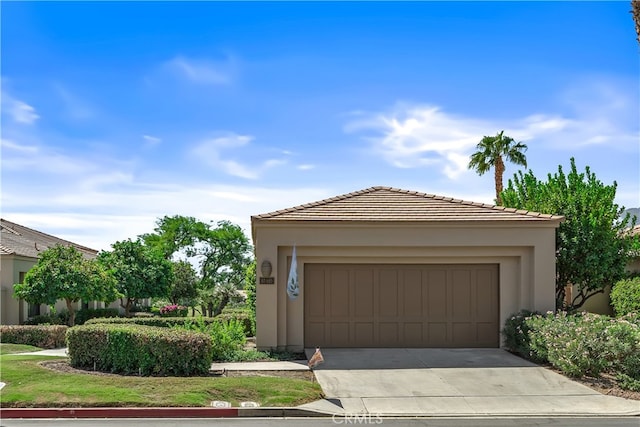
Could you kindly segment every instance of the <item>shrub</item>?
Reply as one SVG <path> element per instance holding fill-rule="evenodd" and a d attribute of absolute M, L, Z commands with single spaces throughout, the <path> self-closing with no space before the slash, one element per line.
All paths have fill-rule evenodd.
<path fill-rule="evenodd" d="M 250 310 L 247 308 L 225 308 L 219 315 L 214 318 L 219 319 L 228 322 L 234 320 L 242 324 L 244 331 L 245 336 L 249 337 L 255 335 L 255 321 Z"/>
<path fill-rule="evenodd" d="M 207 334 L 211 337 L 213 345 L 212 350 L 212 356 L 214 361 L 232 361 L 237 359 L 237 355 L 243 350 L 246 340 L 244 325 L 236 320 L 224 321 L 219 320 L 208 324 L 203 321 L 203 318 L 199 318 L 190 322 L 179 328 L 182 328 Z"/>
<path fill-rule="evenodd" d="M 75 325 L 81 325 L 85 323 L 90 319 L 97 318 L 110 318 L 119 317 L 121 312 L 116 308 L 100 308 L 98 309 L 83 309 L 77 312 L 75 320 Z"/>
<path fill-rule="evenodd" d="M 43 315 L 38 315 L 28 318 L 24 323 L 24 325 L 42 325 L 46 324 L 53 325 L 61 325 L 66 324 L 66 320 L 59 315 L 53 314 L 45 314 Z"/>
<path fill-rule="evenodd" d="M 162 376 L 166 375 L 183 376 L 208 374 L 212 360 L 212 341 L 209 336 L 196 332 L 130 324 L 89 324 L 69 329 L 67 334 L 70 362 L 73 367 L 128 374 Z"/>
<path fill-rule="evenodd" d="M 526 358 L 530 359 L 541 362 L 531 348 L 529 332 L 530 328 L 527 322 L 528 319 L 535 315 L 539 315 L 539 313 L 526 310 L 522 310 L 516 314 L 511 315 L 507 320 L 503 329 L 502 334 L 504 338 L 504 344 L 507 350 L 518 354 Z"/>
<path fill-rule="evenodd" d="M 85 323 L 88 324 L 128 324 L 150 326 L 163 327 L 168 328 L 176 326 L 183 326 L 188 323 L 193 322 L 193 318 L 183 317 L 164 318 L 160 317 L 134 317 L 132 318 L 101 318 L 91 319 Z M 214 318 L 206 317 L 202 317 L 204 323 L 209 324 L 218 321 Z"/>
<path fill-rule="evenodd" d="M 65 334 L 68 328 L 66 325 L 0 325 L 0 342 L 5 343 L 20 344 L 24 344 L 46 349 L 59 348 L 64 347 L 65 343 Z"/>
<path fill-rule="evenodd" d="M 530 333 L 532 348 L 539 358 L 545 358 L 556 367 L 569 376 L 579 377 L 588 374 L 596 376 L 611 366 L 612 360 L 611 349 L 607 347 L 607 329 L 609 322 L 609 317 L 586 313 L 578 313 L 574 315 L 568 315 L 563 311 L 554 316 L 551 312 L 545 317 L 533 318 L 529 325 L 531 329 Z"/>
<path fill-rule="evenodd" d="M 186 317 L 188 313 L 188 308 L 183 306 L 173 304 L 171 305 L 167 305 L 160 308 L 159 312 L 160 316 L 165 317 Z"/>
<path fill-rule="evenodd" d="M 633 312 L 640 313 L 640 277 L 635 277 L 624 280 L 621 280 L 614 284 L 610 294 L 611 303 L 617 316 L 623 316 Z"/>

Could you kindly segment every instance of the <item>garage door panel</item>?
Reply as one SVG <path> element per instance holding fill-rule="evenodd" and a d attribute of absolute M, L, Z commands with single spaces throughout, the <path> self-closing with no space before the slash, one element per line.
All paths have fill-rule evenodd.
<path fill-rule="evenodd" d="M 409 323 L 403 323 L 403 340 L 406 346 L 410 347 L 414 347 L 421 346 L 425 339 L 426 338 L 423 333 L 423 324 L 416 322 Z"/>
<path fill-rule="evenodd" d="M 447 347 L 447 323 L 428 323 L 428 333 L 427 342 L 433 347 Z"/>
<path fill-rule="evenodd" d="M 356 346 L 361 347 L 365 347 L 370 346 L 374 341 L 374 326 L 373 322 L 369 322 L 365 323 L 361 322 L 356 322 L 354 326 L 355 340 Z"/>
<path fill-rule="evenodd" d="M 305 310 L 307 315 L 313 317 L 320 317 L 325 316 L 325 310 L 328 306 L 325 299 L 325 272 L 322 270 L 317 270 L 313 269 L 305 278 L 309 283 L 322 284 L 322 286 L 309 286 L 305 287 Z"/>
<path fill-rule="evenodd" d="M 305 264 L 304 338 L 305 346 L 318 345 L 328 347 L 499 347 L 499 289 L 497 265 L 443 265 Z"/>
<path fill-rule="evenodd" d="M 360 270 L 356 270 L 355 273 L 354 294 L 355 314 L 356 317 L 364 317 L 373 318 L 374 312 L 374 296 L 373 271 L 371 270 L 366 271 Z"/>
<path fill-rule="evenodd" d="M 467 322 L 453 322 L 452 327 L 451 346 L 459 346 L 458 344 L 472 343 L 476 341 L 475 337 L 474 328 L 472 324 Z"/>
<path fill-rule="evenodd" d="M 447 317 L 447 286 L 446 271 L 428 271 L 428 282 L 427 287 L 428 296 L 427 311 L 429 319 L 437 321 L 445 321 Z"/>
<path fill-rule="evenodd" d="M 398 298 L 399 300 L 398 274 L 397 270 L 383 270 L 379 272 L 379 279 L 377 287 L 379 295 L 378 306 L 378 312 L 381 317 L 390 316 L 398 316 Z"/>
<path fill-rule="evenodd" d="M 395 347 L 399 345 L 399 324 L 396 322 L 380 322 L 378 327 L 379 331 L 379 347 Z"/>
<path fill-rule="evenodd" d="M 309 341 L 306 345 L 310 347 L 315 347 L 320 346 L 327 342 L 328 342 L 328 338 L 325 334 L 325 322 L 309 322 L 305 327 L 305 337 L 309 337 Z"/>
<path fill-rule="evenodd" d="M 477 329 L 477 341 L 480 346 L 486 346 L 495 347 L 499 346 L 499 340 L 495 333 L 495 323 L 478 323 L 476 327 Z"/>
<path fill-rule="evenodd" d="M 420 270 L 408 270 L 404 272 L 403 281 L 403 306 L 404 310 L 403 313 L 406 317 L 410 316 L 421 317 L 423 312 L 423 292 L 422 275 Z"/>
<path fill-rule="evenodd" d="M 333 344 L 337 347 L 348 347 L 351 343 L 349 331 L 349 322 L 333 322 L 330 326 L 330 339 Z"/>
<path fill-rule="evenodd" d="M 338 271 L 331 275 L 331 281 L 329 284 L 329 304 L 331 317 L 348 317 L 350 314 L 350 309 L 349 304 L 350 300 L 349 295 L 349 271 Z"/>

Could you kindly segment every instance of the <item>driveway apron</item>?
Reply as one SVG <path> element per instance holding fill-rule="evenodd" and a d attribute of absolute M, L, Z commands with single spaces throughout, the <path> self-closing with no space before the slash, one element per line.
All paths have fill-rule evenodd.
<path fill-rule="evenodd" d="M 315 369 L 316 377 L 326 396 L 325 400 L 303 405 L 311 409 L 338 414 L 373 414 L 391 416 L 543 416 L 547 415 L 618 416 L 640 415 L 640 402 L 601 394 L 594 390 L 543 367 L 534 364 L 500 349 L 328 349 L 321 349 L 326 362 Z M 307 350 L 308 358 L 314 350 Z"/>

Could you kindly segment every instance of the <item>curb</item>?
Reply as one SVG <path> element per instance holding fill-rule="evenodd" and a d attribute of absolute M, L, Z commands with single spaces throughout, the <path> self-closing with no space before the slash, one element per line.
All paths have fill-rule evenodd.
<path fill-rule="evenodd" d="M 331 414 L 293 407 L 253 408 L 214 408 L 202 407 L 192 408 L 178 407 L 174 408 L 168 407 L 110 408 L 6 408 L 0 409 L 0 419 L 35 419 L 76 418 L 208 418 L 257 417 L 330 417 Z"/>

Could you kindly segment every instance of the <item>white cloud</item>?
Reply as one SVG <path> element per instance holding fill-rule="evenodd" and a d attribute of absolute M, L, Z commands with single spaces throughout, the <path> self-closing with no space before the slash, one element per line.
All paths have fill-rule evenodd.
<path fill-rule="evenodd" d="M 333 196 L 331 190 L 314 187 L 298 187 L 279 189 L 257 186 L 235 186 L 204 183 L 162 184 L 124 183 L 118 190 L 92 189 L 72 185 L 61 186 L 56 193 L 35 187 L 28 198 L 13 193 L 18 190 L 3 191 L 3 216 L 12 221 L 97 249 L 108 249 L 112 243 L 152 231 L 156 220 L 165 215 L 180 215 L 193 216 L 205 222 L 228 220 L 241 226 L 247 235 L 251 235 L 250 216 L 256 215 Z"/>
<path fill-rule="evenodd" d="M 433 167 L 450 179 L 456 179 L 466 172 L 469 157 L 483 135 L 492 135 L 501 130 L 518 140 L 540 142 L 547 149 L 566 149 L 577 150 L 592 145 L 610 145 L 614 148 L 637 149 L 637 142 L 640 137 L 637 120 L 638 108 L 637 95 L 628 94 L 622 86 L 610 81 L 587 81 L 561 95 L 562 112 L 546 113 L 534 113 L 521 118 L 501 120 L 457 115 L 445 111 L 439 106 L 414 106 L 400 105 L 389 112 L 360 113 L 345 126 L 345 131 L 365 134 L 362 138 L 370 143 L 374 153 L 392 165 L 399 168 Z"/>
<path fill-rule="evenodd" d="M 23 101 L 14 98 L 9 94 L 3 90 L 1 94 L 1 109 L 3 113 L 8 115 L 16 123 L 30 125 L 34 123 L 40 117 L 37 113 L 35 108 Z"/>
<path fill-rule="evenodd" d="M 268 159 L 257 165 L 250 165 L 241 163 L 236 160 L 223 157 L 222 152 L 240 148 L 248 145 L 254 138 L 248 135 L 232 134 L 205 140 L 199 143 L 191 150 L 191 154 L 199 160 L 213 168 L 218 169 L 230 175 L 248 179 L 256 179 L 260 177 L 262 173 L 269 169 L 285 164 L 287 161 L 280 159 Z"/>
<path fill-rule="evenodd" d="M 379 134 L 367 138 L 371 143 L 375 152 L 393 165 L 400 168 L 410 168 L 428 166 L 439 167 L 444 174 L 453 179 L 466 170 L 467 154 L 478 142 L 478 135 L 491 134 L 496 133 L 495 129 L 489 122 L 471 118 L 454 116 L 435 106 L 400 106 L 392 113 L 376 113 L 351 122 L 345 127 L 348 132 L 371 130 Z"/>
<path fill-rule="evenodd" d="M 315 168 L 315 165 L 309 164 L 301 164 L 296 167 L 298 168 L 296 169 L 305 171 L 307 170 L 311 170 Z"/>
<path fill-rule="evenodd" d="M 233 60 L 228 60 L 224 62 L 217 62 L 206 60 L 189 59 L 182 56 L 177 56 L 165 63 L 166 67 L 181 76 L 194 83 L 209 85 L 222 85 L 231 83 L 234 65 Z"/>
<path fill-rule="evenodd" d="M 11 140 L 6 139 L 2 138 L 0 141 L 0 146 L 5 150 L 10 150 L 22 153 L 37 153 L 38 149 L 36 146 L 22 145 L 16 143 Z"/>
<path fill-rule="evenodd" d="M 153 146 L 158 144 L 162 142 L 162 139 L 154 136 L 148 135 L 143 135 L 142 138 L 144 139 L 148 146 Z"/>

